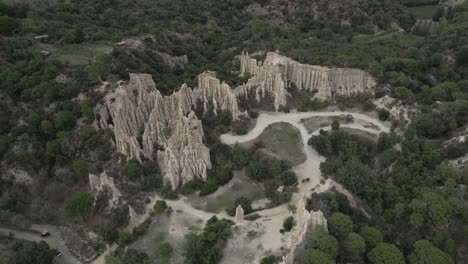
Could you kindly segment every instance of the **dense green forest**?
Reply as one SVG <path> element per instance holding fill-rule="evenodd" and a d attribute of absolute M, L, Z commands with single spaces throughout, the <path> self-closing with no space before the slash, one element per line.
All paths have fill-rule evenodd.
<path fill-rule="evenodd" d="M 404 139 L 394 134 L 381 134 L 376 145 L 370 141 L 348 133 L 340 129 L 338 124 L 336 129 L 311 138 L 309 142 L 318 152 L 327 157 L 327 161 L 321 164 L 321 169 L 324 174 L 333 177 L 369 205 L 374 215 L 369 223 L 360 211 L 350 209 L 348 203 L 334 197 L 323 197 L 327 205 L 325 211 L 332 217 L 341 212 L 351 215 L 361 228 L 371 224 L 383 233 L 386 242 L 398 242 L 399 250 L 409 256 L 413 250 L 417 250 L 417 244 L 427 240 L 446 252 L 442 254 L 446 260 L 439 263 L 453 263 L 452 257 L 456 256 L 457 246 L 464 243 L 466 236 L 466 207 L 462 204 L 465 197 L 464 190 L 458 188 L 466 182 L 466 172 L 448 168 L 440 163 L 450 155 L 450 149 L 407 135 Z M 343 235 L 333 231 L 335 223 L 331 222 L 332 233 L 340 242 L 340 258 L 349 260 L 358 259 L 367 251 L 370 260 L 372 252 L 364 249 L 360 254 L 348 255 L 346 241 L 339 238 Z M 349 236 L 354 229 L 350 217 L 351 225 L 345 235 Z M 424 242 L 426 247 L 433 248 L 430 242 Z M 394 149 L 394 145 L 401 145 L 401 150 Z M 426 249 L 432 254 L 433 250 Z"/>
<path fill-rule="evenodd" d="M 330 224 L 330 234 L 319 230 L 307 242 L 298 259 L 300 263 L 463 263 L 468 254 L 468 210 L 466 205 L 468 173 L 446 166 L 446 162 L 468 154 L 468 143 L 448 140 L 466 133 L 468 117 L 468 3 L 453 7 L 445 1 L 420 0 L 353 0 L 347 1 L 307 0 L 158 0 L 131 0 L 0 1 L 0 166 L 1 176 L 14 167 L 28 173 L 35 185 L 19 184 L 0 176 L 0 225 L 28 230 L 32 223 L 64 224 L 68 222 L 87 227 L 102 236 L 107 243 L 130 241 L 145 229 L 144 225 L 133 234 L 120 231 L 128 222 L 128 212 L 116 210 L 101 215 L 102 204 L 94 204 L 87 190 L 89 173 L 109 172 L 139 198 L 137 193 L 156 190 L 168 199 L 198 191 L 200 195 L 210 194 L 231 180 L 233 170 L 245 168 L 249 177 L 266 187 L 266 196 L 276 205 L 289 201 L 296 179 L 287 163 L 266 158 L 256 149 L 229 148 L 218 141 L 219 134 L 232 129 L 245 134 L 248 124 L 232 122 L 229 112 L 216 117 L 210 114 L 203 118 L 203 124 L 214 165 L 207 182 L 189 182 L 175 192 L 164 185 L 155 162 L 127 160 L 115 151 L 112 131 L 98 131 L 92 124 L 95 119 L 94 107 L 103 100 L 97 89 L 102 83 L 128 79 L 128 73 L 151 73 L 161 93 L 170 94 L 185 83 L 194 88 L 197 75 L 206 70 L 217 71 L 217 77 L 234 87 L 246 80 L 239 77 L 239 62 L 234 57 L 244 51 L 277 51 L 303 63 L 358 68 L 369 72 L 379 80 L 378 97 L 389 95 L 419 110 L 418 115 L 409 126 L 392 119 L 394 132 L 380 135 L 378 142 L 371 142 L 338 128 L 311 138 L 308 144 L 328 160 L 320 165 L 323 174 L 336 180 L 357 196 L 371 218 L 364 217 L 360 211 L 351 208 L 345 198 L 333 193 L 319 196 Z M 231 222 L 212 218 L 201 232 L 187 236 L 186 263 L 218 263 L 223 246 L 230 235 Z M 14 244 L 12 263 L 51 263 L 52 249 L 41 243 Z M 132 250 L 110 256 L 108 263 L 144 263 L 145 253 Z M 159 53 L 188 57 L 188 64 L 168 66 Z M 300 110 L 315 109 L 317 104 L 307 101 Z M 278 259 L 273 255 L 264 259 L 261 263 L 276 263 Z M 359 97 L 345 100 L 348 105 L 362 102 Z M 286 191 L 280 194 L 275 191 L 279 185 L 286 185 Z M 388 119 L 388 113 L 379 112 L 381 119 Z M 203 250 L 211 250 L 208 256 L 199 255 Z M 128 44 L 139 42 L 138 49 Z"/>

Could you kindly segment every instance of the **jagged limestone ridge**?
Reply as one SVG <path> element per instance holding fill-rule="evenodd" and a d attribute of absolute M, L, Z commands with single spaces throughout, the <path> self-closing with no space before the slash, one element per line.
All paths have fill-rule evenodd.
<path fill-rule="evenodd" d="M 243 85 L 236 89 L 236 94 L 241 95 L 248 95 L 249 90 L 256 89 L 256 98 L 258 102 L 268 93 L 274 97 L 276 111 L 281 105 L 286 106 L 286 100 L 289 93 L 287 90 L 291 83 L 301 90 L 316 92 L 314 97 L 320 99 L 327 99 L 337 95 L 346 96 L 361 92 L 366 92 L 373 93 L 373 89 L 377 83 L 375 79 L 368 73 L 360 69 L 344 68 L 331 68 L 313 65 L 303 64 L 274 52 L 268 52 L 265 60 L 263 64 L 250 57 L 248 53 L 243 53 L 239 56 L 240 62 L 241 76 L 248 74 L 252 77 Z"/>
<path fill-rule="evenodd" d="M 201 101 L 206 112 L 210 103 L 214 106 L 215 115 L 219 110 L 227 110 L 232 113 L 234 119 L 238 119 L 241 114 L 238 108 L 236 96 L 232 92 L 229 86 L 215 77 L 213 72 L 205 72 L 198 76 L 199 85 L 194 91 L 184 84 L 180 89 L 169 96 L 163 96 L 156 88 L 155 84 L 150 75 L 146 74 L 130 74 L 130 79 L 128 83 L 121 84 L 116 90 L 105 97 L 105 105 L 100 108 L 100 127 L 105 128 L 113 128 L 118 151 L 131 158 L 141 160 L 142 156 L 157 160 L 163 177 L 171 184 L 173 188 L 177 188 L 180 184 L 196 178 L 206 180 L 207 170 L 211 168 L 209 150 L 203 143 L 203 130 L 201 122 L 192 110 L 196 105 L 197 101 Z"/>

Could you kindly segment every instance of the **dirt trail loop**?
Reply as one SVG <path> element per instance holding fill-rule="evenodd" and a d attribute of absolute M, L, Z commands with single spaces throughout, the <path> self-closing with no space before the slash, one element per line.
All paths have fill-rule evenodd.
<path fill-rule="evenodd" d="M 346 115 L 352 115 L 355 120 L 361 120 L 372 124 L 379 128 L 379 130 L 365 127 L 357 122 L 339 125 L 342 127 L 350 128 L 359 130 L 374 134 L 378 134 L 382 132 L 389 132 L 389 128 L 385 124 L 378 120 L 363 114 L 337 111 L 338 112 L 310 112 L 300 113 L 296 112 L 286 113 L 268 112 L 260 114 L 257 120 L 256 126 L 248 134 L 238 136 L 230 134 L 225 134 L 221 135 L 221 141 L 226 144 L 232 145 L 238 143 L 242 143 L 250 141 L 258 137 L 269 125 L 280 122 L 288 123 L 297 128 L 300 132 L 303 144 L 303 151 L 306 156 L 306 161 L 298 165 L 293 168 L 297 175 L 299 182 L 309 177 L 310 181 L 304 184 L 300 184 L 298 192 L 294 194 L 291 203 L 295 204 L 298 200 L 303 198 L 305 193 L 318 186 L 317 192 L 324 191 L 323 188 L 328 188 L 332 185 L 338 186 L 338 183 L 327 183 L 319 187 L 321 178 L 320 163 L 324 161 L 324 157 L 320 156 L 317 152 L 307 145 L 308 139 L 313 135 L 317 135 L 320 129 L 327 130 L 331 130 L 330 126 L 321 128 L 311 133 L 308 132 L 301 120 L 313 117 L 332 117 Z M 268 215 L 270 211 L 274 215 L 278 213 L 279 208 L 262 211 L 260 215 Z"/>
<path fill-rule="evenodd" d="M 290 124 L 298 129 L 301 135 L 303 146 L 303 151 L 306 156 L 306 162 L 293 167 L 299 181 L 298 191 L 294 193 L 289 204 L 295 205 L 299 205 L 304 197 L 309 195 L 313 192 L 318 193 L 326 191 L 333 187 L 348 197 L 352 206 L 356 206 L 356 202 L 352 195 L 343 187 L 329 178 L 324 182 L 320 182 L 322 178 L 320 168 L 320 163 L 326 159 L 319 155 L 314 149 L 307 145 L 308 139 L 313 135 L 318 135 L 320 130 L 331 130 L 330 126 L 321 128 L 309 134 L 302 120 L 313 117 L 334 117 L 346 115 L 352 115 L 356 122 L 339 125 L 343 127 L 355 129 L 378 135 L 382 132 L 388 133 L 390 130 L 385 124 L 378 120 L 368 116 L 358 113 L 342 112 L 338 111 L 336 112 L 312 112 L 300 113 L 296 112 L 286 113 L 278 113 L 266 112 L 259 115 L 256 125 L 248 134 L 236 136 L 231 134 L 225 134 L 221 135 L 221 141 L 226 144 L 232 145 L 238 143 L 243 143 L 253 140 L 259 136 L 269 125 L 280 122 L 284 122 Z M 258 237 L 258 244 L 264 250 L 257 250 L 254 252 L 250 252 L 255 263 L 259 261 L 265 252 L 279 252 L 281 248 L 290 248 L 292 241 L 287 235 L 282 237 L 278 231 L 281 227 L 283 219 L 292 214 L 289 209 L 287 203 L 283 205 L 256 212 L 263 217 L 255 221 L 257 225 L 261 224 L 264 235 Z M 240 234 L 238 238 L 234 237 L 226 249 L 227 254 L 220 263 L 241 264 L 236 258 L 235 252 L 249 250 L 242 247 L 243 241 Z M 365 127 L 357 122 L 359 120 L 373 124 L 376 128 Z M 309 178 L 309 182 L 304 180 Z"/>
<path fill-rule="evenodd" d="M 289 113 L 269 112 L 261 113 L 259 116 L 255 127 L 245 135 L 239 135 L 225 134 L 221 135 L 221 140 L 226 144 L 231 144 L 247 142 L 256 138 L 262 133 L 265 128 L 272 124 L 280 122 L 285 122 L 294 126 L 300 130 L 304 141 L 304 136 L 310 137 L 302 123 L 301 120 L 313 117 L 336 117 L 344 115 L 352 115 L 355 120 L 362 120 L 373 124 L 379 127 L 382 132 L 389 132 L 389 128 L 383 123 L 381 121 L 363 114 L 337 111 L 335 112 L 293 112 Z M 365 127 L 361 125 L 353 123 L 348 124 L 341 124 L 342 127 L 349 127 L 373 133 L 380 132 L 373 129 Z"/>

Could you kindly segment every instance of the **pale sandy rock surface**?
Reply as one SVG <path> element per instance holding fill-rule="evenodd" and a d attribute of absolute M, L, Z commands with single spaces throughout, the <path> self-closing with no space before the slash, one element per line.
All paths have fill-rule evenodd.
<path fill-rule="evenodd" d="M 460 169 L 464 169 L 468 168 L 468 154 L 467 154 L 463 156 L 452 160 L 447 161 L 447 165 L 451 167 Z"/>
<path fill-rule="evenodd" d="M 1 175 L 2 179 L 9 180 L 11 180 L 16 183 L 26 184 L 30 184 L 33 182 L 33 178 L 29 175 L 29 173 L 21 169 L 17 168 L 9 168 L 5 173 Z"/>
<path fill-rule="evenodd" d="M 294 263 L 294 257 L 295 249 L 302 243 L 303 243 L 307 233 L 319 226 L 323 228 L 326 231 L 328 231 L 328 227 L 327 220 L 321 210 L 308 212 L 305 208 L 305 200 L 299 204 L 298 212 L 297 214 L 298 222 L 292 231 L 290 236 L 292 243 L 290 248 L 290 252 L 285 256 L 284 255 L 282 264 L 290 264 Z"/>
<path fill-rule="evenodd" d="M 106 172 L 96 175 L 94 174 L 89 174 L 89 179 L 91 192 L 95 195 L 96 199 L 100 193 L 109 194 L 110 198 L 108 202 L 108 208 L 115 208 L 121 201 L 122 194 L 115 184 L 114 179 L 106 174 Z"/>
<path fill-rule="evenodd" d="M 243 53 L 239 56 L 241 67 L 241 76 L 249 75 L 252 76 L 245 85 L 236 88 L 236 94 L 245 96 L 250 94 L 253 89 L 255 92 L 256 100 L 259 101 L 268 94 L 272 95 L 274 98 L 275 109 L 278 110 L 281 105 L 286 106 L 289 94 L 288 89 L 292 83 L 300 90 L 308 91 L 316 93 L 314 97 L 320 99 L 327 99 L 338 95 L 343 96 L 347 96 L 358 93 L 373 93 L 373 89 L 377 84 L 376 80 L 368 73 L 359 69 L 345 68 L 331 68 L 314 65 L 303 64 L 274 52 L 268 52 L 265 60 L 262 64 L 255 59 L 250 57 L 248 53 Z"/>
<path fill-rule="evenodd" d="M 221 82 L 216 76 L 214 72 L 208 71 L 198 75 L 198 87 L 194 91 L 194 95 L 195 101 L 199 100 L 203 102 L 204 112 L 208 111 L 209 104 L 213 105 L 215 114 L 217 114 L 221 110 L 226 110 L 232 113 L 234 120 L 238 119 L 242 114 L 239 109 L 236 95 L 233 92 L 229 86 L 225 82 Z"/>
<path fill-rule="evenodd" d="M 184 84 L 179 90 L 168 96 L 163 96 L 156 88 L 155 84 L 150 75 L 144 74 L 130 74 L 130 82 L 121 85 L 113 92 L 106 95 L 105 104 L 99 111 L 101 128 L 110 128 L 114 130 L 116 145 L 118 150 L 129 157 L 141 160 L 142 156 L 158 161 L 163 176 L 175 189 L 180 184 L 195 178 L 206 179 L 207 170 L 211 168 L 209 150 L 203 143 L 203 130 L 201 122 L 192 110 L 195 106 L 197 101 L 202 101 L 206 111 L 210 102 L 214 105 L 215 111 L 228 110 L 232 112 L 235 119 L 241 114 L 238 109 L 237 102 L 228 85 L 219 81 L 213 73 L 207 72 L 199 75 L 199 87 L 193 90 Z"/>
<path fill-rule="evenodd" d="M 241 205 L 238 205 L 236 209 L 235 215 L 235 219 L 236 223 L 242 223 L 244 220 L 244 211 Z"/>

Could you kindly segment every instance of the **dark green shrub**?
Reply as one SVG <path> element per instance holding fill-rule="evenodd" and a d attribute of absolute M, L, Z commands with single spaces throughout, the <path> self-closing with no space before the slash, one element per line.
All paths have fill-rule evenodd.
<path fill-rule="evenodd" d="M 153 211 L 157 214 L 161 214 L 168 208 L 167 203 L 163 200 L 157 200 L 153 208 Z"/>
<path fill-rule="evenodd" d="M 20 23 L 16 20 L 7 16 L 0 16 L 0 34 L 5 34 L 9 35 L 14 33 L 18 31 L 20 27 Z"/>
<path fill-rule="evenodd" d="M 284 231 L 288 232 L 292 230 L 292 229 L 295 225 L 296 223 L 294 219 L 295 218 L 291 216 L 287 218 L 286 218 L 283 223 L 283 227 Z"/>

